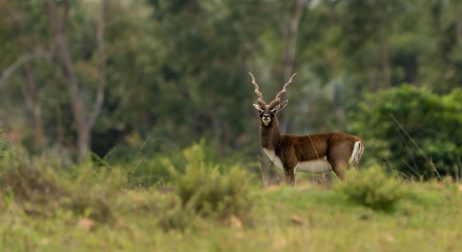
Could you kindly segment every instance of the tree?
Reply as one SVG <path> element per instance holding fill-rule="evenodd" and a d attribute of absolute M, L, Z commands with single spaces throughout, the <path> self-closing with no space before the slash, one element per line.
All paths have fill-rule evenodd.
<path fill-rule="evenodd" d="M 21 90 L 24 100 L 25 108 L 29 118 L 31 118 L 33 130 L 34 142 L 33 150 L 38 151 L 43 151 L 46 145 L 46 137 L 44 129 L 42 111 L 42 103 L 39 98 L 40 86 L 37 81 L 36 72 L 36 65 L 46 62 L 48 63 L 52 56 L 51 52 L 46 49 L 42 42 L 45 40 L 45 36 L 39 33 L 43 27 L 43 20 L 36 12 L 27 10 L 37 8 L 38 4 L 31 2 L 23 2 L 15 1 L 2 3 L 0 0 L 1 9 L 10 10 L 0 14 L 5 17 L 3 20 L 5 23 L 1 28 L 4 37 L 0 38 L 3 50 L 1 48 L 5 66 L 0 73 L 0 91 L 5 94 L 9 90 Z M 19 74 L 23 79 L 15 79 Z M 12 85 L 7 85 L 10 81 Z"/>
<path fill-rule="evenodd" d="M 297 43 L 300 22 L 305 11 L 306 7 L 309 2 L 308 0 L 298 0 L 295 4 L 293 13 L 290 19 L 290 23 L 287 30 L 282 33 L 286 34 L 285 40 L 284 56 L 283 71 L 283 79 L 284 81 L 288 80 L 293 73 L 295 62 Z M 287 131 L 287 116 L 283 113 L 280 117 L 280 124 L 283 131 Z"/>
<path fill-rule="evenodd" d="M 50 28 L 55 55 L 57 62 L 61 68 L 66 79 L 66 84 L 71 102 L 74 119 L 76 123 L 78 135 L 78 155 L 80 162 L 88 158 L 91 140 L 91 132 L 97 118 L 100 114 L 104 99 L 104 92 L 106 84 L 106 59 L 104 49 L 104 38 L 105 22 L 109 4 L 109 0 L 102 0 L 101 5 L 101 12 L 96 35 L 97 41 L 97 51 L 100 58 L 100 71 L 99 84 L 95 101 L 91 111 L 86 111 L 81 93 L 79 82 L 75 70 L 68 43 L 68 39 L 66 33 L 66 26 L 68 22 L 69 14 L 69 0 L 63 1 L 63 8 L 61 18 L 58 12 L 58 8 L 55 0 L 48 0 Z"/>

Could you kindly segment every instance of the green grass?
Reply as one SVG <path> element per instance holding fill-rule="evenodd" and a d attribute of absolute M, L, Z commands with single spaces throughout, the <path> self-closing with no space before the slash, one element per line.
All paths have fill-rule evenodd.
<path fill-rule="evenodd" d="M 176 163 L 167 157 L 163 158 L 170 179 L 162 184 L 137 187 L 130 183 L 130 166 L 124 167 L 99 166 L 91 163 L 67 168 L 49 157 L 30 157 L 19 147 L 11 146 L 1 152 L 0 163 L 0 251 L 202 251 L 438 251 L 462 251 L 462 185 L 448 180 L 421 182 L 407 182 L 395 176 L 385 174 L 380 167 L 349 173 L 344 183 L 334 179 L 329 185 L 316 185 L 309 183 L 301 176 L 297 187 L 284 186 L 261 188 L 258 180 L 242 166 L 207 161 L 200 146 L 194 145 L 184 151 L 184 161 Z"/>
<path fill-rule="evenodd" d="M 96 222 L 82 215 L 76 215 L 70 211 L 56 211 L 53 217 L 35 216 L 25 213 L 19 204 L 3 199 L 3 210 L 0 214 L 0 251 L 93 251 L 97 250 L 114 251 L 460 251 L 462 247 L 462 193 L 458 191 L 455 184 L 421 183 L 406 184 L 413 195 L 404 200 L 392 211 L 379 211 L 348 201 L 336 190 L 312 186 L 282 187 L 260 190 L 256 199 L 249 220 L 242 220 L 242 228 L 239 223 L 230 224 L 228 220 L 201 218 L 193 215 L 192 225 L 182 231 L 174 229 L 166 231 L 159 226 L 159 209 L 151 205 L 165 197 L 155 189 L 145 190 L 127 190 L 120 194 L 113 200 L 118 206 L 113 223 Z"/>

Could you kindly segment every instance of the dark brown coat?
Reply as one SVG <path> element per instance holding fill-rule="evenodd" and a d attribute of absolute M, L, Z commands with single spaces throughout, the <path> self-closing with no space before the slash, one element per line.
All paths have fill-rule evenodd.
<path fill-rule="evenodd" d="M 297 165 L 301 163 L 319 160 L 328 162 L 332 169 L 339 178 L 343 179 L 345 171 L 349 165 L 356 166 L 358 163 L 364 150 L 364 145 L 359 137 L 340 132 L 300 136 L 292 135 L 281 135 L 279 128 L 279 124 L 275 116 L 269 125 L 261 124 L 261 146 L 266 150 L 273 151 L 281 163 L 285 172 L 287 183 L 294 184 Z M 275 161 L 270 157 L 277 166 Z"/>

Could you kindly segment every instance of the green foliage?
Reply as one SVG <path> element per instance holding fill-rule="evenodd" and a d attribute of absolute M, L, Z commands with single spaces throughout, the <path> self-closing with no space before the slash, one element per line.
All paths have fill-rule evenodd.
<path fill-rule="evenodd" d="M 351 129 L 362 137 L 366 142 L 367 156 L 375 158 L 389 165 L 390 169 L 396 169 L 407 177 L 428 178 L 447 175 L 460 176 L 461 167 L 459 161 L 462 154 L 462 105 L 462 91 L 457 89 L 447 95 L 437 95 L 425 88 L 419 88 L 406 85 L 400 87 L 368 95 L 363 103 L 359 103 L 359 111 L 352 113 L 351 124 Z"/>
<path fill-rule="evenodd" d="M 4 199 L 0 205 L 2 209 L 14 205 L 27 215 L 36 217 L 56 218 L 64 213 L 70 214 L 74 218 L 89 218 L 91 222 L 104 223 L 113 223 L 127 212 L 143 214 L 157 212 L 156 224 L 166 229 L 186 229 L 196 220 L 202 218 L 209 218 L 219 220 L 227 220 L 231 218 L 245 219 L 249 217 L 249 213 L 252 208 L 254 198 L 249 174 L 241 166 L 224 163 L 214 163 L 207 158 L 206 149 L 203 142 L 193 145 L 183 151 L 179 159 L 165 157 L 160 161 L 169 177 L 168 183 L 159 187 L 144 187 L 134 189 L 129 180 L 129 176 L 125 169 L 114 167 L 99 167 L 92 163 L 88 163 L 73 167 L 63 167 L 60 161 L 46 156 L 31 158 L 21 146 L 13 145 L 5 151 L 0 159 L 0 193 Z M 131 187 L 131 191 L 125 190 Z"/>
<path fill-rule="evenodd" d="M 229 251 L 302 251 L 309 243 L 311 249 L 318 251 L 359 250 L 404 250 L 409 251 L 452 247 L 458 251 L 462 244 L 458 239 L 445 239 L 462 233 L 462 221 L 460 209 L 462 205 L 461 186 L 450 180 L 419 183 L 408 183 L 386 175 L 378 166 L 362 171 L 353 171 L 333 190 L 311 184 L 292 187 L 285 186 L 262 189 L 251 186 L 249 175 L 239 166 L 208 160 L 203 144 L 196 144 L 184 150 L 182 154 L 185 161 L 178 164 L 166 157 L 164 162 L 171 174 L 171 178 L 165 185 L 146 188 L 132 188 L 127 185 L 127 174 L 123 172 L 131 168 L 105 167 L 89 163 L 76 167 L 63 167 L 61 161 L 45 156 L 31 158 L 22 147 L 12 144 L 4 151 L 0 163 L 0 251 L 59 251 L 63 250 L 92 251 L 147 251 L 206 251 L 210 250 Z M 398 206 L 398 211 L 389 211 Z M 253 226 L 248 226 L 249 217 Z M 386 211 L 373 211 L 369 208 Z M 356 203 L 351 204 L 345 198 Z"/>
<path fill-rule="evenodd" d="M 0 158 L 2 158 L 3 154 L 7 148 L 7 145 L 6 141 L 4 141 L 0 136 Z"/>
<path fill-rule="evenodd" d="M 382 168 L 378 166 L 375 166 L 368 169 L 359 171 L 357 170 L 353 170 L 347 173 L 346 179 L 338 184 L 336 189 L 341 193 L 345 195 L 347 199 L 364 206 L 369 207 L 375 210 L 380 210 L 384 211 L 391 210 L 407 195 L 404 187 L 399 179 L 394 176 L 389 176 L 384 172 Z"/>
<path fill-rule="evenodd" d="M 96 168 L 90 164 L 73 167 L 66 171 L 59 167 L 59 162 L 43 157 L 31 159 L 23 148 L 19 146 L 13 146 L 3 154 L 0 160 L 0 191 L 7 192 L 17 202 L 23 205 L 23 211 L 32 216 L 53 216 L 62 211 L 68 211 L 75 215 L 88 217 L 100 222 L 110 222 L 114 220 L 114 197 L 121 193 L 126 183 L 126 175 L 119 169 Z"/>
<path fill-rule="evenodd" d="M 459 237 L 462 232 L 462 196 L 458 185 L 451 182 L 450 186 L 437 181 L 419 183 L 405 183 L 411 187 L 416 197 L 403 201 L 409 205 L 400 204 L 396 211 L 374 211 L 365 207 L 361 204 L 352 204 L 342 199 L 343 191 L 327 189 L 323 186 L 307 185 L 273 187 L 257 191 L 260 199 L 252 211 L 252 226 L 240 225 L 236 218 L 234 224 L 212 218 L 204 218 L 183 210 L 182 201 L 175 192 L 175 188 L 167 187 L 144 189 L 125 189 L 111 196 L 110 201 L 116 219 L 112 222 L 97 222 L 85 215 L 77 215 L 62 209 L 57 209 L 55 214 L 47 217 L 25 213 L 22 209 L 29 203 L 23 200 L 14 199 L 11 192 L 1 191 L 0 210 L 0 251 L 96 251 L 237 251 L 305 251 L 309 243 L 309 250 L 318 251 L 428 251 L 439 251 L 450 248 L 458 252 L 462 247 L 462 240 L 447 238 Z M 183 227 L 186 231 L 178 231 Z"/>
<path fill-rule="evenodd" d="M 199 145 L 194 145 L 185 151 L 186 162 L 184 169 L 178 168 L 171 163 L 168 164 L 173 177 L 172 182 L 176 192 L 180 198 L 182 207 L 186 211 L 191 211 L 202 216 L 210 217 L 227 218 L 232 216 L 245 217 L 252 208 L 253 202 L 251 181 L 247 172 L 242 167 L 235 165 L 233 166 L 219 167 L 220 165 L 207 162 L 204 155 L 203 148 Z"/>
<path fill-rule="evenodd" d="M 319 133 L 334 130 L 344 131 L 352 123 L 352 130 L 367 141 L 365 158 L 377 158 L 408 176 L 429 178 L 435 176 L 435 169 L 442 175 L 460 173 L 460 94 L 436 96 L 425 90 L 406 87 L 367 98 L 347 123 L 346 112 L 355 108 L 364 93 L 399 86 L 404 82 L 420 84 L 447 95 L 462 83 L 462 41 L 460 31 L 460 1 L 417 0 L 410 2 L 393 0 L 373 1 L 356 0 L 334 1 L 308 1 L 308 6 L 296 12 L 298 1 L 246 1 L 242 3 L 232 0 L 208 1 L 166 0 L 109 1 L 103 41 L 97 39 L 101 1 L 69 1 L 69 18 L 65 30 L 71 58 L 79 81 L 84 111 L 94 108 L 95 92 L 104 75 L 107 82 L 102 110 L 91 133 L 91 150 L 99 156 L 111 156 L 110 164 L 123 164 L 127 171 L 130 185 L 148 187 L 153 184 L 168 183 L 171 177 L 163 160 L 168 159 L 180 170 L 185 159 L 181 149 L 204 137 L 222 155 L 233 156 L 235 152 L 254 160 L 258 152 L 258 119 L 251 106 L 255 96 L 246 71 L 253 71 L 266 98 L 271 98 L 284 80 L 287 70 L 299 72 L 288 92 L 291 105 L 283 113 L 281 123 L 288 132 L 296 134 Z M 61 156 L 72 157 L 76 152 L 77 134 L 64 74 L 55 61 L 40 57 L 20 63 L 23 56 L 50 50 L 51 34 L 47 1 L 0 0 L 0 126 L 19 136 L 26 148 L 36 153 L 56 151 Z M 420 148 L 415 146 L 390 118 L 388 113 L 392 113 L 410 134 Z M 101 67 L 101 54 L 97 48 L 104 41 L 105 68 Z M 54 0 L 62 13 L 64 5 L 62 1 Z M 299 26 L 295 25 L 296 13 L 300 14 Z M 292 63 L 290 52 L 296 52 Z"/>
<path fill-rule="evenodd" d="M 189 153 L 191 149 L 197 150 L 197 155 L 201 154 L 199 158 L 205 162 L 210 163 L 218 162 L 218 160 L 221 156 L 217 153 L 215 145 L 209 143 L 204 140 L 200 141 L 182 149 L 176 148 L 171 148 L 169 152 L 153 150 L 156 141 L 148 141 L 141 143 L 137 143 L 132 147 L 136 150 L 128 150 L 137 153 L 131 154 L 125 154 L 111 153 L 109 158 L 109 163 L 124 163 L 123 166 L 127 167 L 127 172 L 129 179 L 129 184 L 134 187 L 147 187 L 158 184 L 165 184 L 170 182 L 172 178 L 172 175 L 168 168 L 172 165 L 176 167 L 178 171 L 184 171 L 185 163 L 189 163 Z M 228 164 L 236 164 L 235 160 L 223 159 L 219 162 L 226 165 L 219 167 L 226 169 Z M 116 158 L 121 155 L 124 155 L 129 160 L 124 162 Z M 115 155 L 115 159 L 111 157 Z"/>
<path fill-rule="evenodd" d="M 181 149 L 177 147 L 171 147 L 168 152 L 157 150 L 155 146 L 156 140 L 149 139 L 144 142 L 140 140 L 133 140 L 131 151 L 126 148 L 116 149 L 107 156 L 104 161 L 111 164 L 120 164 L 127 172 L 130 187 L 149 187 L 153 185 L 162 185 L 171 182 L 172 178 L 172 174 L 168 169 L 173 165 L 177 171 L 184 171 L 185 165 L 190 160 L 189 153 L 191 149 L 195 149 L 205 163 L 220 163 L 217 167 L 220 171 L 228 170 L 230 167 L 239 163 L 247 170 L 252 173 L 257 173 L 256 163 L 249 162 L 244 162 L 248 155 L 246 151 L 242 151 L 242 153 L 234 153 L 231 155 L 224 155 L 219 153 L 217 144 L 202 140 L 198 142 Z M 121 153 L 126 151 L 131 153 Z M 251 149 L 258 149 L 254 147 Z"/>
<path fill-rule="evenodd" d="M 262 88 L 269 97 L 280 84 L 284 67 L 287 36 L 296 1 L 275 2 L 251 1 L 241 4 L 228 0 L 216 2 L 155 0 L 151 1 L 111 1 L 105 34 L 105 47 L 107 58 L 107 88 L 103 110 L 93 133 L 92 150 L 102 156 L 117 144 L 130 148 L 130 143 L 125 141 L 130 135 L 137 134 L 144 138 L 152 134 L 162 136 L 168 144 L 156 144 L 157 149 L 184 146 L 201 137 L 206 137 L 220 143 L 221 151 L 237 150 L 256 141 L 255 128 L 248 126 L 248 121 L 255 119 L 250 104 L 254 97 L 245 72 L 251 70 L 258 73 Z M 455 1 L 435 1 L 420 0 L 412 4 L 394 0 L 377 2 L 359 1 L 322 1 L 304 9 L 299 28 L 294 69 L 299 69 L 298 84 L 310 81 L 308 85 L 293 85 L 290 113 L 291 128 L 301 131 L 310 130 L 340 129 L 345 123 L 344 113 L 349 105 L 355 103 L 362 91 L 376 87 L 378 79 L 383 86 L 400 85 L 402 81 L 425 83 L 441 90 L 448 91 L 460 83 L 460 39 L 456 39 L 459 3 Z M 10 66 L 22 55 L 47 48 L 50 40 L 47 6 L 43 1 L 1 1 L 0 20 L 0 67 L 2 71 Z M 41 59 L 30 63 L 37 88 L 32 96 L 40 106 L 48 147 L 57 145 L 72 146 L 75 140 L 69 101 L 65 91 L 63 79 L 53 62 Z M 99 13 L 99 1 L 75 2 L 70 4 L 68 37 L 71 55 L 83 90 L 82 95 L 86 107 L 91 107 L 95 89 L 99 80 L 95 36 Z M 17 70 L 2 88 L 0 117 L 3 124 L 13 124 L 14 128 L 21 128 L 27 139 L 33 139 L 32 120 L 23 110 L 30 110 L 23 100 L 26 80 L 23 71 Z M 307 115 L 314 120 L 306 120 Z"/>

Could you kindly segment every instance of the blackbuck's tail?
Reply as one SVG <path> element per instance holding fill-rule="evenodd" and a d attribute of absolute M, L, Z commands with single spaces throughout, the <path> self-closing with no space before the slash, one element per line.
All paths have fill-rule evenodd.
<path fill-rule="evenodd" d="M 358 164 L 364 151 L 364 146 L 361 141 L 356 141 L 354 145 L 354 147 L 351 156 L 349 160 L 349 164 L 353 166 L 353 167 L 357 167 Z"/>

